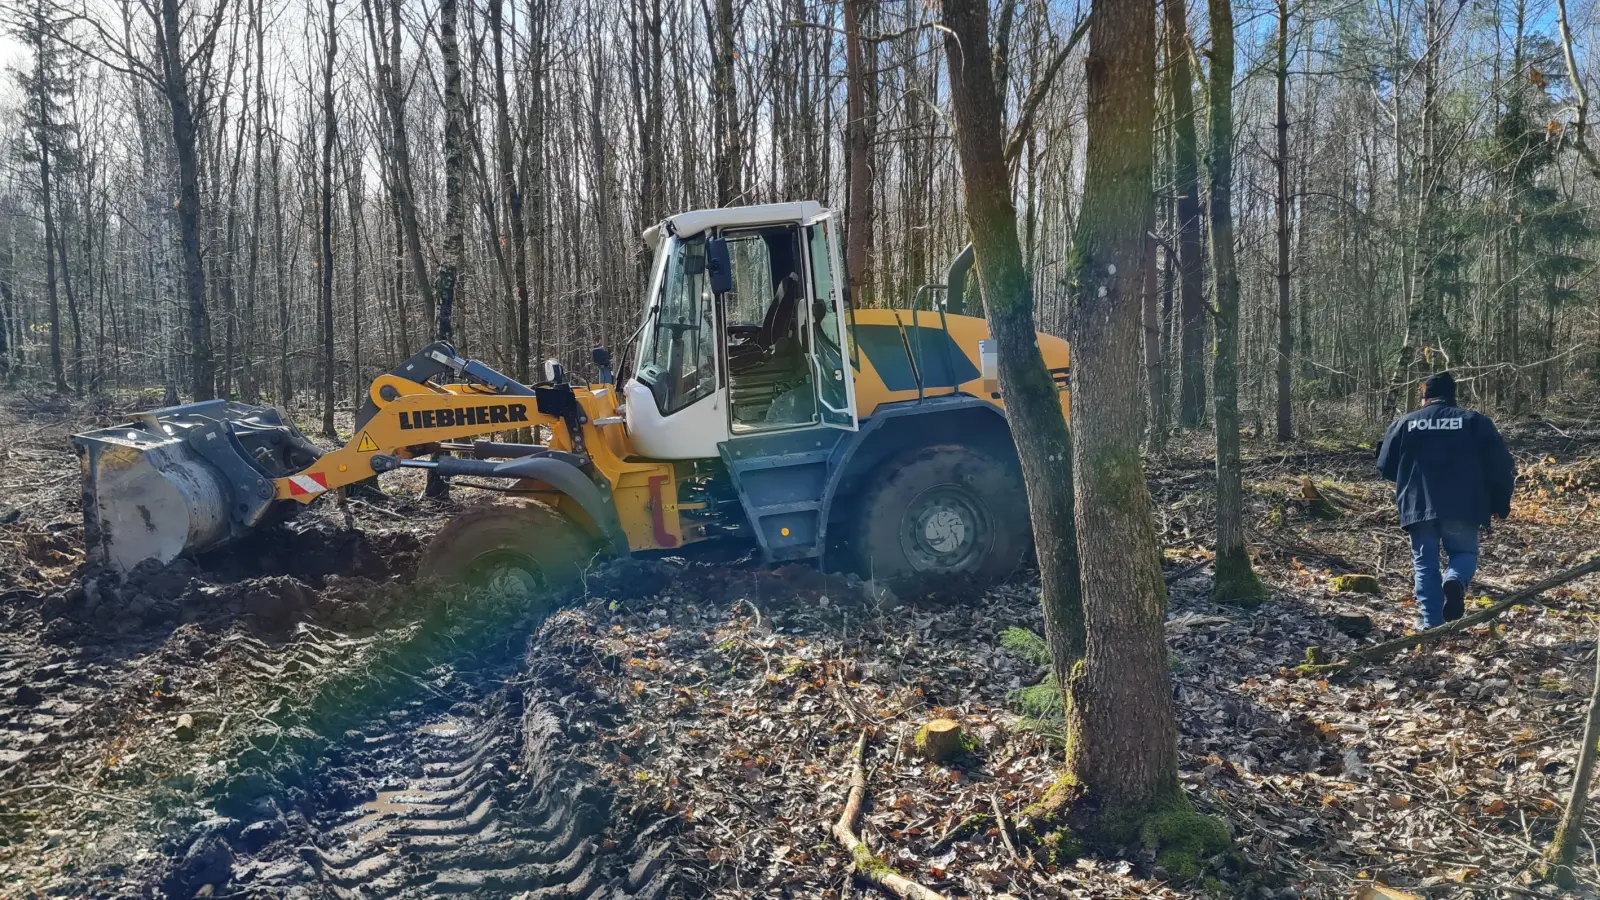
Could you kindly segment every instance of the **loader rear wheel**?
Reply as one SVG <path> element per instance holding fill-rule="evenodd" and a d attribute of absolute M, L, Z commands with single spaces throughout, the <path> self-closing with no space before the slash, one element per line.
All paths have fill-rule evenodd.
<path fill-rule="evenodd" d="M 878 578 L 961 575 L 992 582 L 1012 575 L 1021 564 L 1032 539 L 1026 496 L 1016 470 L 973 448 L 959 445 L 940 445 L 917 450 L 892 459 L 879 470 L 884 476 L 867 494 L 861 505 L 856 545 L 863 576 Z"/>
<path fill-rule="evenodd" d="M 574 523 L 545 505 L 526 501 L 483 505 L 457 515 L 437 534 L 424 553 L 419 565 L 420 578 L 437 584 L 518 595 L 530 600 L 558 593 L 578 582 L 593 553 L 587 535 Z"/>

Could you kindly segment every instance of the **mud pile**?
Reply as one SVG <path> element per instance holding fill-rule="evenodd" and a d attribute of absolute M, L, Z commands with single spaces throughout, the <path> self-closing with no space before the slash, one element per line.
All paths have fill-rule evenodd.
<path fill-rule="evenodd" d="M 192 625 L 216 632 L 237 623 L 260 633 L 278 633 L 303 620 L 343 630 L 369 628 L 402 601 L 413 578 L 420 543 L 416 535 L 406 531 L 372 533 L 338 527 L 323 518 L 299 527 L 279 526 L 194 562 L 181 558 L 165 565 L 149 560 L 127 574 L 86 566 L 66 590 L 45 597 L 40 610 L 49 642 L 114 644 L 148 629 Z"/>

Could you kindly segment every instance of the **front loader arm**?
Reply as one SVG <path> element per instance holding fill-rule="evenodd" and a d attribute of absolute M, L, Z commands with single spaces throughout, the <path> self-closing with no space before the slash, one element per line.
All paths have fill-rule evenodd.
<path fill-rule="evenodd" d="M 434 344 L 371 384 L 350 441 L 304 468 L 273 481 L 274 500 L 309 504 L 321 495 L 402 467 L 433 466 L 441 474 L 513 480 L 518 491 L 550 504 L 611 544 L 617 555 L 645 549 L 671 549 L 708 536 L 703 530 L 688 532 L 679 517 L 678 472 L 671 462 L 634 459 L 625 435 L 604 429 L 624 429 L 611 385 L 598 385 L 576 390 L 565 384 L 522 385 L 481 363 L 457 357 L 448 344 Z M 548 429 L 548 439 L 537 445 L 492 444 L 477 448 L 489 457 L 441 459 L 429 463 L 416 458 L 450 445 L 491 434 L 542 426 Z M 436 386 L 426 379 L 450 373 L 463 382 Z"/>
<path fill-rule="evenodd" d="M 275 499 L 310 503 L 324 492 L 351 485 L 393 468 L 393 460 L 413 457 L 409 448 L 473 438 L 487 434 L 545 425 L 552 429 L 554 449 L 567 449 L 568 440 L 565 420 L 540 412 L 533 390 L 517 385 L 528 393 L 514 393 L 482 383 L 436 386 L 391 374 L 381 376 L 372 383 L 363 411 L 372 410 L 344 447 L 326 454 L 305 469 L 275 481 Z"/>

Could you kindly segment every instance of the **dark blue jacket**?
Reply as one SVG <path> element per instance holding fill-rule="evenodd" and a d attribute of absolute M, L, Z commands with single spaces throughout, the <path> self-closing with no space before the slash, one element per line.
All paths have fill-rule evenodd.
<path fill-rule="evenodd" d="M 1378 468 L 1385 478 L 1396 483 L 1396 497 L 1402 527 L 1429 520 L 1450 520 L 1488 526 L 1491 516 L 1507 517 L 1515 480 L 1515 463 L 1493 422 L 1483 414 L 1434 400 L 1427 405 L 1395 421 L 1389 429 L 1379 453 Z"/>

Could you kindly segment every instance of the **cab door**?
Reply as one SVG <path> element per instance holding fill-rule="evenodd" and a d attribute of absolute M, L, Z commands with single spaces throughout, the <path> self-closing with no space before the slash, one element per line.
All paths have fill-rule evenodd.
<path fill-rule="evenodd" d="M 810 336 L 809 345 L 821 422 L 825 426 L 851 431 L 859 429 L 853 372 L 848 359 L 850 351 L 849 318 L 842 288 L 843 271 L 837 220 L 830 211 L 802 221 L 802 236 L 808 263 L 810 309 L 805 317 Z"/>

